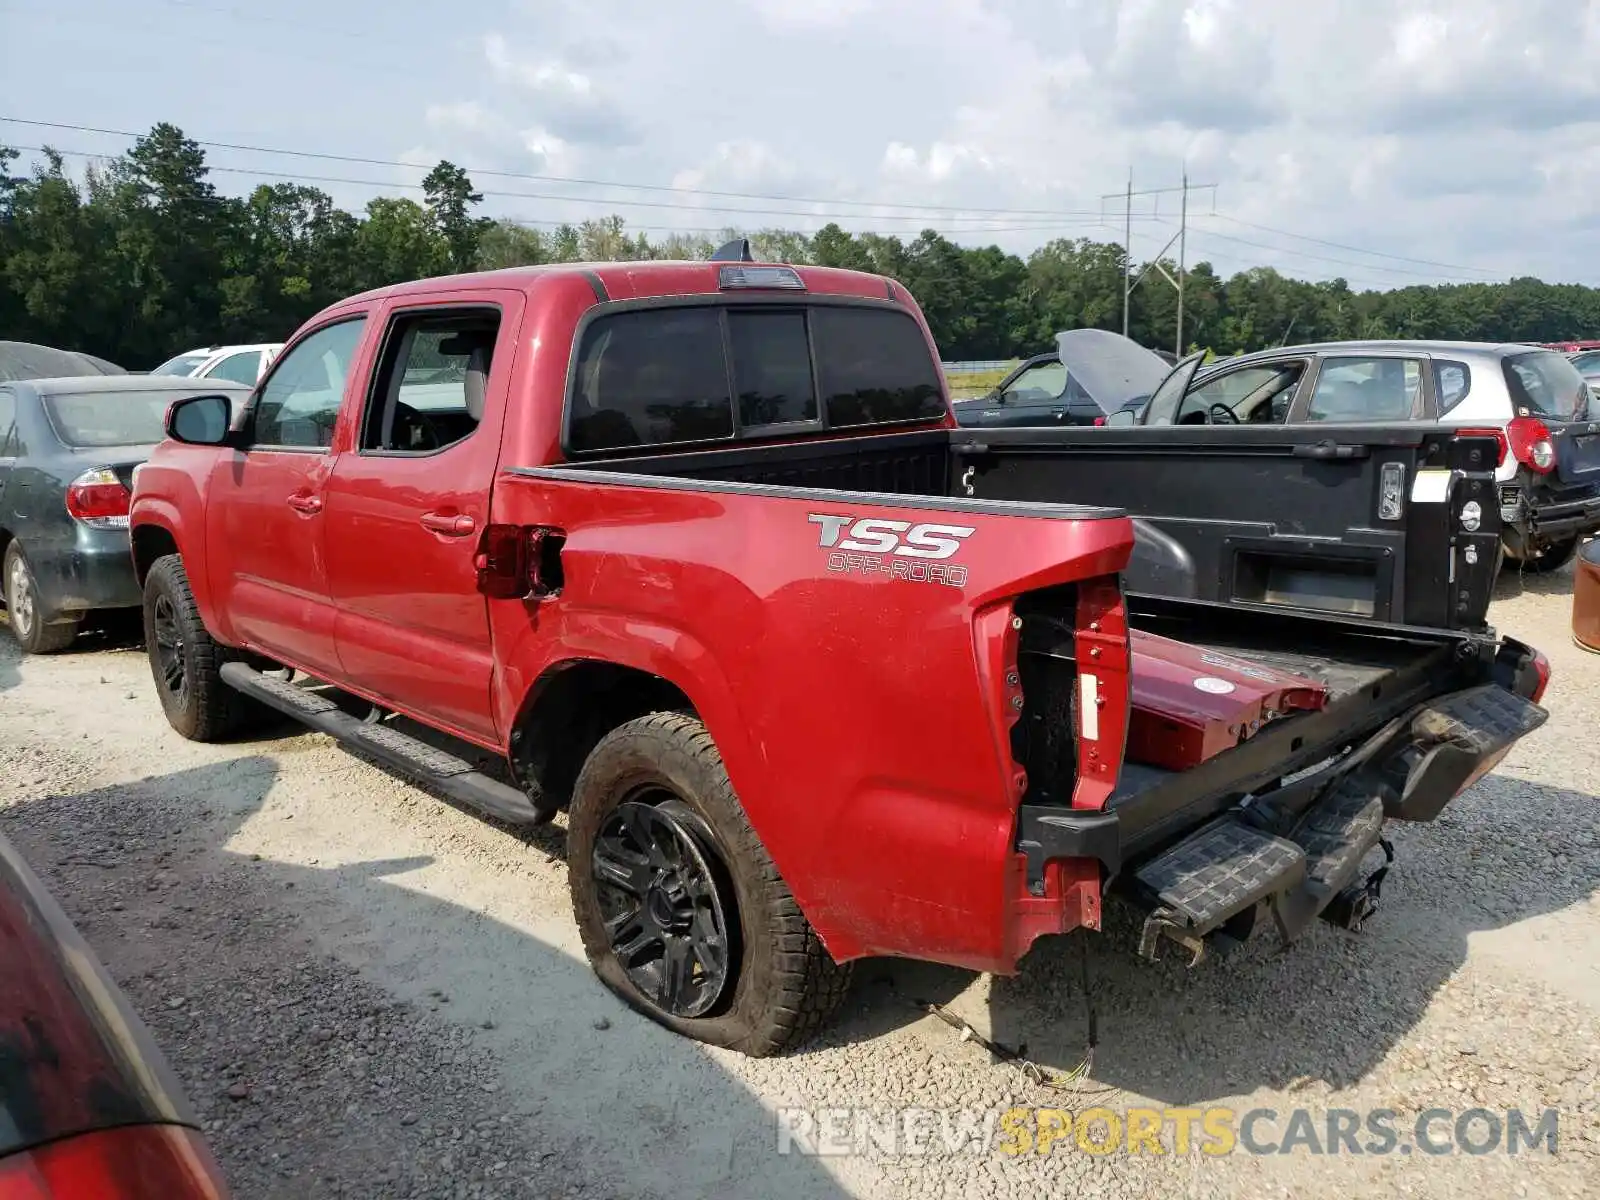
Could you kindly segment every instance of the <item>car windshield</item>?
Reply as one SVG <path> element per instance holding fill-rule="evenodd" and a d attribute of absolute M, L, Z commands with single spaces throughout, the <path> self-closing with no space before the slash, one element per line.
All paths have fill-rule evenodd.
<path fill-rule="evenodd" d="M 190 376 L 211 357 L 205 354 L 195 355 L 177 355 L 150 371 L 150 375 L 178 376 L 183 377 Z"/>
<path fill-rule="evenodd" d="M 1561 420 L 1581 419 L 1587 407 L 1588 387 L 1579 371 L 1568 358 L 1556 352 L 1544 351 L 1508 357 L 1505 361 L 1505 376 L 1515 408 L 1535 415 Z"/>
<path fill-rule="evenodd" d="M 138 446 L 156 443 L 163 439 L 165 413 L 170 403 L 192 392 L 141 391 L 137 392 L 96 392 L 51 394 L 43 398 L 48 417 L 60 440 L 66 445 L 74 447 Z"/>

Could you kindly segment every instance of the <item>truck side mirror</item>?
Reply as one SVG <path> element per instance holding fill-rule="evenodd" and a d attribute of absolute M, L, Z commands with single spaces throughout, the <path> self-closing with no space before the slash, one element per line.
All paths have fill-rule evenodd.
<path fill-rule="evenodd" d="M 230 399 L 223 395 L 203 395 L 181 398 L 168 408 L 165 420 L 165 431 L 168 437 L 180 443 L 199 445 L 223 445 L 227 443 L 232 412 Z"/>

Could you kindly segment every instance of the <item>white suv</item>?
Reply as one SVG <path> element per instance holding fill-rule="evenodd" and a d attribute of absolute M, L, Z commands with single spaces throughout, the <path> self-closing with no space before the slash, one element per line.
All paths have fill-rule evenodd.
<path fill-rule="evenodd" d="M 149 374 L 191 377 L 212 377 L 254 386 L 283 347 L 282 343 L 217 346 L 201 348 L 177 355 L 151 370 Z"/>

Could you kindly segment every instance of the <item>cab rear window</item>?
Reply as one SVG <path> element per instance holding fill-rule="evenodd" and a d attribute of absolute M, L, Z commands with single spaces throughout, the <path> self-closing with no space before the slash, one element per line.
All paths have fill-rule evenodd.
<path fill-rule="evenodd" d="M 815 429 L 884 425 L 941 418 L 945 410 L 940 374 L 919 324 L 904 311 L 861 305 L 815 303 L 804 305 L 672 305 L 601 315 L 584 329 L 569 394 L 567 449 L 578 453 L 713 442 Z"/>

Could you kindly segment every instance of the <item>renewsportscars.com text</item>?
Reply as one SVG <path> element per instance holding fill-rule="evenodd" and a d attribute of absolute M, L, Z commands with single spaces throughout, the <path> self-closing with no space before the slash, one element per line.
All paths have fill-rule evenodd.
<path fill-rule="evenodd" d="M 780 1108 L 776 1114 L 777 1152 L 821 1156 L 957 1154 L 1024 1156 L 1064 1153 L 1222 1156 L 1241 1152 L 1256 1155 L 1478 1155 L 1557 1151 L 1560 1117 L 1554 1108 L 1530 1114 L 1517 1109 L 1428 1109 L 1411 1116 L 1392 1109 L 1276 1109 L 1092 1107 L 1077 1111 L 1044 1107 L 1016 1107 L 1008 1109 L 938 1109 Z"/>

